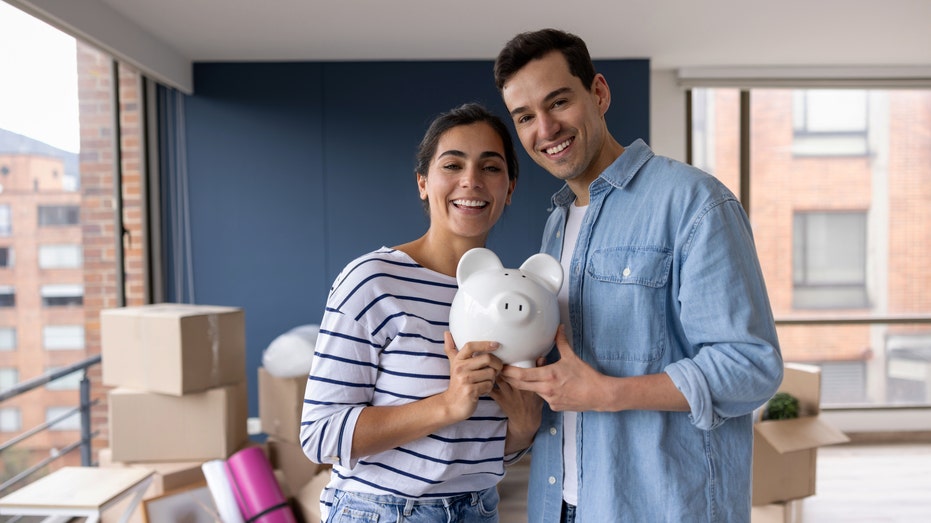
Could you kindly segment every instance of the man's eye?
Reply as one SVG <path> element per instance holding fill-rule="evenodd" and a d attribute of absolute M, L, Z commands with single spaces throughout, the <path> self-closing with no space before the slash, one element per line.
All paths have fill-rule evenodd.
<path fill-rule="evenodd" d="M 519 116 L 516 120 L 517 123 L 522 124 L 527 122 L 531 120 L 532 118 L 531 116 L 527 115 L 521 115 L 523 116 Z"/>
<path fill-rule="evenodd" d="M 559 99 L 554 102 L 552 106 L 555 108 L 566 104 L 567 102 L 567 100 L 563 99 Z"/>

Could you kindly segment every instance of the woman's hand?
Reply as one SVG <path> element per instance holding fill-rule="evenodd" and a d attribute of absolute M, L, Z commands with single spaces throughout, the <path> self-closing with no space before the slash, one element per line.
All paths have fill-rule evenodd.
<path fill-rule="evenodd" d="M 496 386 L 491 392 L 491 396 L 501 407 L 508 419 L 505 449 L 505 454 L 510 454 L 528 448 L 532 443 L 541 422 L 543 400 L 534 392 L 523 391 L 513 387 L 500 376 L 496 380 Z"/>
<path fill-rule="evenodd" d="M 450 362 L 450 379 L 448 389 L 441 394 L 452 418 L 458 421 L 466 419 L 474 413 L 480 397 L 491 393 L 497 377 L 503 366 L 502 361 L 491 353 L 499 346 L 497 342 L 471 342 L 464 345 L 461 349 L 457 349 L 449 332 L 444 332 L 444 350 Z"/>

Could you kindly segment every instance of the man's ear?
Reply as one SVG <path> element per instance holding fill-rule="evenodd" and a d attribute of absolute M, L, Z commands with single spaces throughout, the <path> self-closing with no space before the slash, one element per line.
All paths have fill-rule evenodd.
<path fill-rule="evenodd" d="M 601 73 L 597 73 L 593 81 L 591 88 L 591 93 L 600 109 L 603 116 L 606 113 L 610 105 L 611 99 L 610 89 L 605 78 Z"/>

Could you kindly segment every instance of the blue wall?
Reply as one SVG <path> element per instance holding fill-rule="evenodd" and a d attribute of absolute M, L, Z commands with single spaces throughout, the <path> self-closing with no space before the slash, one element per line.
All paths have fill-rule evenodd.
<path fill-rule="evenodd" d="M 420 236 L 428 228 L 413 175 L 414 152 L 428 124 L 436 114 L 465 102 L 478 101 L 510 121 L 492 81 L 492 61 L 450 62 L 230 63 L 202 63 L 194 67 L 195 94 L 184 100 L 194 290 L 197 304 L 241 306 L 245 309 L 250 416 L 257 415 L 256 372 L 264 350 L 275 337 L 294 326 L 320 321 L 328 288 L 342 267 L 355 257 L 379 247 L 399 244 Z M 513 202 L 489 238 L 489 247 L 497 252 L 506 266 L 516 266 L 538 249 L 551 194 L 561 186 L 520 151 L 521 172 Z M 614 136 L 625 145 L 637 138 L 649 139 L 649 62 L 645 60 L 596 61 L 612 88 L 612 104 L 607 117 Z M 168 301 L 182 301 L 168 284 Z M 169 264 L 169 277 L 182 272 Z"/>

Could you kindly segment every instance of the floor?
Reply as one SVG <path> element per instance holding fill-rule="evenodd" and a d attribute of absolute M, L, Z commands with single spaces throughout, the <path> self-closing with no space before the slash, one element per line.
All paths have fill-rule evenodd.
<path fill-rule="evenodd" d="M 801 518 L 806 523 L 904 523 L 931 522 L 931 442 L 922 444 L 852 444 L 826 447 L 818 450 L 817 495 L 799 501 Z M 526 513 L 526 484 L 529 468 L 529 457 L 510 468 L 499 488 L 501 498 L 500 523 L 528 523 Z"/>

